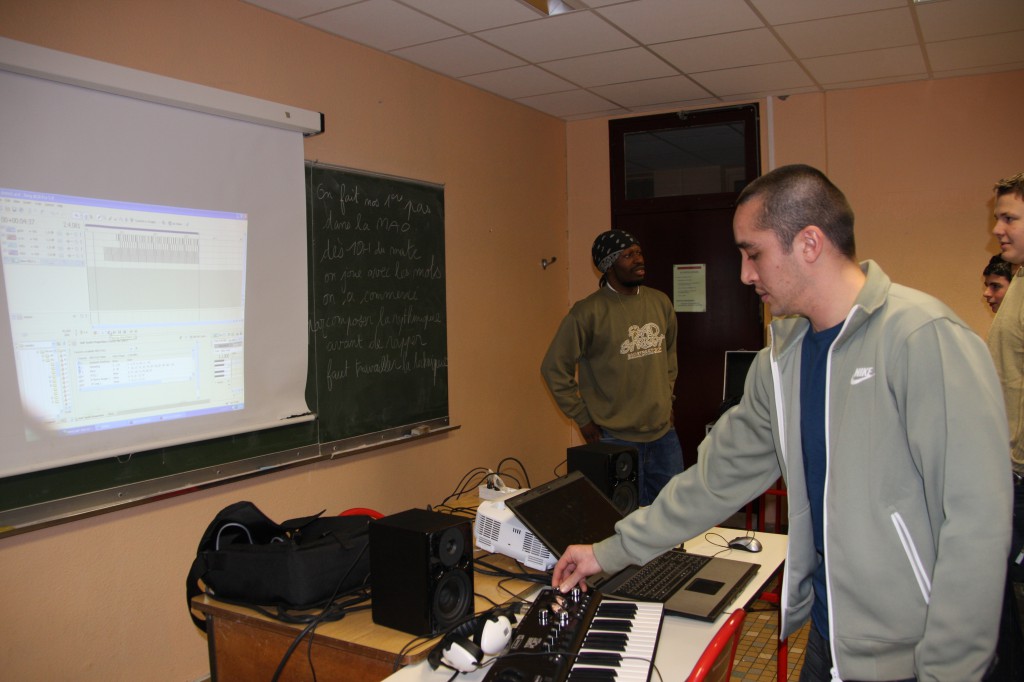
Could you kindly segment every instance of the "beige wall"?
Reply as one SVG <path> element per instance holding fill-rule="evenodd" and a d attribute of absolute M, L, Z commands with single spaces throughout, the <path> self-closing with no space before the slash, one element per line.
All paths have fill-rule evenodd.
<path fill-rule="evenodd" d="M 565 125 L 561 121 L 235 0 L 0 0 L 0 33 L 6 37 L 325 113 L 326 134 L 306 140 L 307 159 L 445 184 L 450 406 L 452 420 L 462 428 L 449 434 L 338 461 L 307 466 L 0 540 L 0 587 L 4 616 L 0 625 L 1 678 L 13 680 L 195 680 L 208 672 L 206 640 L 188 619 L 183 582 L 202 531 L 218 509 L 240 499 L 251 499 L 275 519 L 363 505 L 389 513 L 444 500 L 467 471 L 479 466 L 495 468 L 503 457 L 519 457 L 534 482 L 550 480 L 569 440 L 569 425 L 553 405 L 539 376 L 538 363 L 567 304 Z M 544 271 L 539 261 L 555 256 L 557 263 Z M 304 225 L 295 225 L 292 237 L 304 240 Z"/>
<path fill-rule="evenodd" d="M 564 123 L 234 0 L 0 0 L 0 35 L 325 113 L 327 133 L 306 141 L 306 157 L 320 161 L 445 184 L 451 413 L 460 431 L 335 462 L 307 466 L 0 540 L 0 582 L 5 616 L 0 627 L 0 655 L 6 680 L 193 680 L 207 673 L 206 642 L 185 611 L 184 578 L 202 530 L 218 509 L 238 499 L 253 500 L 274 518 L 367 505 L 389 513 L 442 500 L 466 471 L 514 455 L 525 463 L 534 482 L 549 479 L 575 433 L 554 407 L 539 378 L 537 363 L 569 302 L 593 290 L 596 280 L 588 255 L 592 237 L 610 226 L 606 119 Z M 980 271 L 995 246 L 988 233 L 992 181 L 1024 167 L 1018 120 L 1024 107 L 1024 72 L 772 99 L 772 148 L 777 163 L 809 162 L 829 172 L 849 195 L 858 214 L 860 255 L 877 259 L 896 279 L 943 297 L 981 334 L 988 328 L 988 310 L 980 301 Z M 559 260 L 543 271 L 539 260 L 554 257 Z"/>

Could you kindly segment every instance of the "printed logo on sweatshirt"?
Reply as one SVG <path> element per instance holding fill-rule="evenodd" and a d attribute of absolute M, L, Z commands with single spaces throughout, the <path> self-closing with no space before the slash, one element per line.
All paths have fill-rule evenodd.
<path fill-rule="evenodd" d="M 850 383 L 852 385 L 857 385 L 875 377 L 875 369 L 872 367 L 862 367 L 856 369 L 851 378 Z"/>
<path fill-rule="evenodd" d="M 661 333 L 660 328 L 656 323 L 650 322 L 641 326 L 631 325 L 628 331 L 629 339 L 621 343 L 620 353 L 627 356 L 627 359 L 633 359 L 663 352 L 665 335 Z"/>

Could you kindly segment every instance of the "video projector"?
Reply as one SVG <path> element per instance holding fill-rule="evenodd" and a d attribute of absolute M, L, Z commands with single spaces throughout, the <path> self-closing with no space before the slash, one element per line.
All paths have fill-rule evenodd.
<path fill-rule="evenodd" d="M 478 508 L 474 528 L 474 533 L 477 547 L 491 553 L 504 554 L 529 567 L 543 571 L 552 569 L 557 561 L 547 548 L 538 540 L 506 506 L 503 500 L 482 500 Z"/>

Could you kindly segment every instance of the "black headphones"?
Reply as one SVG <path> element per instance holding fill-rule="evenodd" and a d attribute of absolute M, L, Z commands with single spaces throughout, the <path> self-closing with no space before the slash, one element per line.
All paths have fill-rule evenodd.
<path fill-rule="evenodd" d="M 433 670 L 443 666 L 465 673 L 474 671 L 480 664 L 484 656 L 498 654 L 507 647 L 511 639 L 516 610 L 508 607 L 499 607 L 454 626 L 428 654 L 428 661 Z"/>

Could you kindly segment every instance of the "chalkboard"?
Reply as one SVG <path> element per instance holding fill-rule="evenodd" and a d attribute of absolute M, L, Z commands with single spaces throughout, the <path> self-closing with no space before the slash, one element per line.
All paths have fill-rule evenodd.
<path fill-rule="evenodd" d="M 366 442 L 366 437 L 387 440 L 448 423 L 448 370 L 443 187 L 389 176 L 374 175 L 315 163 L 307 163 L 307 190 L 308 196 L 310 377 L 306 387 L 308 400 L 316 409 L 320 444 L 334 443 L 331 453 L 349 451 L 346 441 Z"/>
<path fill-rule="evenodd" d="M 270 471 L 452 430 L 448 414 L 448 392 L 443 187 L 307 162 L 306 166 L 308 269 L 309 352 L 306 399 L 317 419 L 275 428 L 34 472 L 0 479 L 0 537 Z"/>

